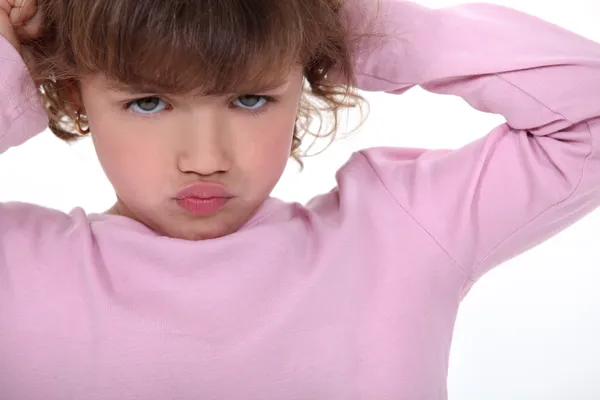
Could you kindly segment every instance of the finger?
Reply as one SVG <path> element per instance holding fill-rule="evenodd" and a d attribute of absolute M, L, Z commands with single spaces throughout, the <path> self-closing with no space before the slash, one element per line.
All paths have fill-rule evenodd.
<path fill-rule="evenodd" d="M 10 12 L 9 18 L 10 18 L 12 24 L 16 27 L 24 25 L 28 21 L 36 15 L 37 11 L 37 4 L 36 0 L 15 0 L 14 5 Z"/>
<path fill-rule="evenodd" d="M 9 3 L 8 0 L 0 0 L 0 11 L 6 12 L 7 16 L 12 7 L 12 4 Z"/>
<path fill-rule="evenodd" d="M 43 20 L 43 15 L 40 9 L 37 9 L 33 17 L 30 18 L 25 24 L 21 26 L 17 29 L 17 33 L 19 37 L 25 40 L 33 39 L 38 37 L 42 28 Z"/>

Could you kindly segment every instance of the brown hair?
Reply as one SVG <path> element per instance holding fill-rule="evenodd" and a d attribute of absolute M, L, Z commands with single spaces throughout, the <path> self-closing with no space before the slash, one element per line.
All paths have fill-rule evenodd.
<path fill-rule="evenodd" d="M 287 74 L 293 65 L 302 64 L 307 85 L 301 97 L 299 122 L 294 130 L 292 156 L 301 164 L 298 151 L 303 137 L 308 134 L 318 137 L 334 136 L 338 127 L 340 110 L 366 106 L 366 100 L 356 92 L 351 50 L 353 41 L 361 39 L 344 26 L 340 12 L 344 0 L 37 0 L 45 16 L 45 25 L 42 36 L 30 46 L 32 59 L 28 63 L 50 118 L 49 128 L 61 139 L 68 141 L 80 138 L 74 124 L 77 105 L 72 103 L 69 91 L 80 78 L 89 73 L 103 73 L 110 79 L 139 91 L 174 94 L 193 93 L 208 95 L 220 95 L 228 93 L 251 94 L 253 88 L 279 80 Z M 326 74 L 335 66 L 341 75 L 335 84 L 327 81 Z M 333 124 L 327 132 L 322 132 L 325 113 L 333 116 Z M 319 122 L 316 133 L 309 130 L 316 118 Z"/>

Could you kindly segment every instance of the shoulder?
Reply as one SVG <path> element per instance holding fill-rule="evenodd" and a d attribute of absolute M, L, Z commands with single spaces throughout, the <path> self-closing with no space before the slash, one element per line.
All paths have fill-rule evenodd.
<path fill-rule="evenodd" d="M 378 188 L 388 190 L 393 186 L 393 192 L 397 191 L 402 181 L 410 178 L 416 168 L 422 168 L 430 162 L 446 155 L 448 151 L 416 148 L 386 147 L 375 147 L 356 152 L 350 158 L 338 171 L 336 177 L 339 186 L 353 182 L 374 189 Z"/>
<path fill-rule="evenodd" d="M 60 248 L 62 244 L 71 243 L 75 240 L 84 238 L 90 231 L 87 216 L 81 208 L 73 209 L 69 214 L 56 210 L 31 204 L 16 202 L 0 203 L 0 252 L 26 251 L 30 253 L 42 252 L 51 248 L 55 249 Z"/>
<path fill-rule="evenodd" d="M 309 209 L 323 215 L 334 215 L 343 219 L 372 219 L 383 215 L 396 215 L 403 212 L 402 208 L 397 199 L 397 191 L 400 183 L 415 165 L 415 160 L 424 155 L 428 151 L 419 149 L 384 147 L 374 147 L 353 153 L 347 161 L 336 172 L 336 187 L 328 193 L 313 198 L 307 205 Z"/>
<path fill-rule="evenodd" d="M 0 223 L 1 229 L 5 230 L 10 227 L 54 227 L 71 225 L 82 219 L 86 219 L 86 213 L 80 208 L 75 208 L 69 213 L 67 213 L 54 209 L 32 204 L 19 202 L 7 202 L 0 204 Z"/>

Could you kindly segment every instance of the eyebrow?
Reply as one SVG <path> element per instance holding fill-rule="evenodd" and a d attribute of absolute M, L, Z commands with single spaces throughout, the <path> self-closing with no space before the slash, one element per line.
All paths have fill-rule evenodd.
<path fill-rule="evenodd" d="M 161 95 L 168 95 L 173 93 L 167 93 L 160 88 L 149 85 L 130 85 L 119 81 L 109 80 L 106 86 L 108 90 L 130 94 L 153 93 Z M 245 93 L 258 92 L 268 92 L 282 87 L 288 84 L 290 80 L 286 79 L 273 83 L 253 88 Z M 232 94 L 240 94 L 238 93 L 229 93 Z"/>
<path fill-rule="evenodd" d="M 290 82 L 289 81 L 288 79 L 284 79 L 284 80 L 276 82 L 272 84 L 263 86 L 264 87 L 259 87 L 257 91 L 269 91 L 277 89 L 286 85 Z"/>
<path fill-rule="evenodd" d="M 120 81 L 108 80 L 106 86 L 108 90 L 116 92 L 121 92 L 131 94 L 148 93 L 167 94 L 160 88 L 149 85 L 134 85 L 126 84 Z"/>

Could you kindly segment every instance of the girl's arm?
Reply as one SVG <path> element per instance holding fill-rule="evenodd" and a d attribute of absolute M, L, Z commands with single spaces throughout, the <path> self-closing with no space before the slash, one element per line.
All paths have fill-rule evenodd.
<path fill-rule="evenodd" d="M 40 97 L 27 68 L 19 52 L 0 34 L 0 154 L 11 147 L 19 145 L 48 128 L 48 117 L 41 103 Z M 0 203 L 0 276 L 4 272 L 3 268 L 14 264 L 24 268 L 22 255 L 27 254 L 34 258 L 51 242 L 53 251 L 59 252 L 64 250 L 64 244 L 80 231 L 71 229 L 74 221 L 64 213 L 24 203 L 11 202 L 9 203 Z M 1 276 L 0 285 L 5 277 Z M 36 163 L 38 159 L 30 161 Z M 39 165 L 39 169 L 45 166 Z"/>
<path fill-rule="evenodd" d="M 0 154 L 11 147 L 19 145 L 44 130 L 48 127 L 48 117 L 42 106 L 37 90 L 21 57 L 17 51 L 4 37 L 0 35 Z"/>
<path fill-rule="evenodd" d="M 410 214 L 470 277 L 470 284 L 494 266 L 544 241 L 600 206 L 600 44 L 533 16 L 498 5 L 478 3 L 462 5 L 435 10 L 407 1 L 383 0 L 376 29 L 390 37 L 386 39 L 367 39 L 358 48 L 355 62 L 359 89 L 400 94 L 417 85 L 433 93 L 461 96 L 477 110 L 503 115 L 508 121 L 482 138 L 456 151 L 405 149 L 374 149 L 361 152 L 402 209 Z M 347 22 L 356 28 L 366 20 L 363 10 L 352 9 L 361 0 L 351 0 L 346 10 Z"/>

